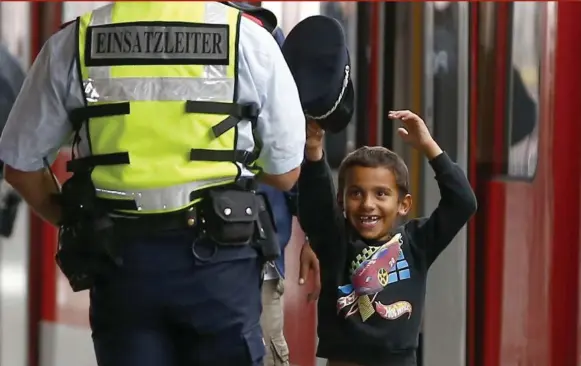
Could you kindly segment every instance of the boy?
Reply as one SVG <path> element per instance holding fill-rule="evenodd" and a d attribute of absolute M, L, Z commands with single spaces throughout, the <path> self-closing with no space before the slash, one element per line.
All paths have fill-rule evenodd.
<path fill-rule="evenodd" d="M 408 187 L 408 173 L 406 165 L 398 155 L 383 147 L 362 147 L 349 154 L 340 165 L 338 194 L 335 193 L 330 169 L 324 159 L 322 144 L 324 132 L 313 122 L 309 122 L 305 153 L 306 157 L 299 180 L 299 219 L 320 261 L 322 287 L 318 307 L 318 356 L 329 360 L 328 366 L 415 366 L 418 334 L 423 310 L 427 272 L 430 266 L 475 212 L 477 203 L 469 183 L 462 171 L 440 148 L 432 138 L 422 119 L 410 111 L 395 111 L 388 114 L 391 120 L 401 120 L 403 127 L 398 129 L 399 136 L 428 158 L 438 180 L 441 196 L 439 205 L 429 218 L 414 219 L 397 228 L 396 223 L 409 212 L 412 202 Z"/>

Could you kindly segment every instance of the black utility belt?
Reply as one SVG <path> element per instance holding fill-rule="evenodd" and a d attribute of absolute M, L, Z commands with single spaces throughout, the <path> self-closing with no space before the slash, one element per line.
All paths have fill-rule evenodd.
<path fill-rule="evenodd" d="M 141 236 L 148 235 L 170 231 L 181 230 L 188 228 L 197 228 L 200 216 L 196 207 L 192 207 L 185 210 L 174 212 L 159 214 L 124 215 L 111 215 L 115 225 L 116 231 L 123 236 Z"/>
<path fill-rule="evenodd" d="M 208 238 L 216 245 L 214 255 L 219 247 L 249 245 L 256 249 L 266 261 L 276 259 L 280 254 L 272 213 L 265 197 L 255 192 L 223 187 L 205 192 L 201 201 L 192 207 L 178 212 L 159 214 L 127 215 L 115 215 L 102 211 L 96 211 L 85 217 L 89 212 L 79 211 L 68 214 L 78 216 L 78 221 L 66 220 L 67 224 L 63 224 L 59 233 L 59 249 L 56 257 L 57 263 L 69 281 L 73 291 L 80 291 L 91 288 L 99 276 L 107 275 L 114 267 L 122 265 L 122 258 L 119 251 L 119 245 L 125 238 L 161 235 L 165 232 L 188 229 L 196 233 L 192 249 L 197 257 L 194 246 L 200 238 Z"/>
<path fill-rule="evenodd" d="M 149 235 L 176 230 L 191 229 L 196 231 L 199 235 L 205 235 L 220 245 L 248 245 L 254 241 L 266 239 L 270 233 L 276 234 L 273 218 L 266 198 L 261 194 L 252 191 L 224 188 L 215 188 L 207 191 L 200 202 L 185 210 L 171 213 L 157 214 L 147 214 L 117 217 L 114 218 L 115 226 L 119 233 L 131 236 L 136 235 Z"/>

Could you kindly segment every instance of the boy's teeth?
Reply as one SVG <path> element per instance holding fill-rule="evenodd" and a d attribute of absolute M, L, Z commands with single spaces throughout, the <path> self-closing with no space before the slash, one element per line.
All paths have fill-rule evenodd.
<path fill-rule="evenodd" d="M 376 221 L 378 220 L 378 216 L 361 216 L 360 219 L 362 221 Z"/>

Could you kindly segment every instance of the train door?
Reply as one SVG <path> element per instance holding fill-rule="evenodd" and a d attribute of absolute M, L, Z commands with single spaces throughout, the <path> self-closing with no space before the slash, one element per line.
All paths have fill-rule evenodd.
<path fill-rule="evenodd" d="M 477 366 L 516 365 L 522 364 L 551 365 L 547 337 L 541 334 L 548 330 L 548 311 L 550 259 L 548 245 L 552 232 L 552 179 L 550 167 L 547 163 L 552 147 L 552 131 L 553 49 L 554 3 L 482 3 L 471 5 L 470 70 L 470 152 L 469 159 L 470 173 L 479 202 L 479 209 L 469 231 L 469 262 L 467 364 Z"/>
<path fill-rule="evenodd" d="M 468 115 L 469 7 L 469 3 L 455 2 L 426 2 L 423 7 L 424 29 L 423 58 L 424 62 L 423 87 L 423 106 L 421 112 L 427 125 L 435 139 L 442 148 L 464 171 L 468 171 Z M 462 229 L 453 241 L 434 263 L 429 271 L 422 337 L 422 351 L 423 365 L 428 366 L 465 366 L 465 355 L 467 283 L 467 229 Z M 422 182 L 421 216 L 427 216 L 436 208 L 440 198 L 439 190 L 432 171 L 426 159 L 422 158 Z"/>
<path fill-rule="evenodd" d="M 470 342 L 470 365 L 492 366 L 501 365 L 572 365 L 576 363 L 577 302 L 566 289 L 577 288 L 578 275 L 579 209 L 578 123 L 569 124 L 569 116 L 577 115 L 580 95 L 578 84 L 580 56 L 570 45 L 577 44 L 581 29 L 578 22 L 579 8 L 567 4 L 524 2 L 472 5 L 478 10 L 472 47 L 471 129 L 471 163 L 477 167 L 477 193 L 480 204 L 470 245 L 474 249 L 470 264 L 475 270 L 470 289 L 474 295 L 475 324 Z"/>

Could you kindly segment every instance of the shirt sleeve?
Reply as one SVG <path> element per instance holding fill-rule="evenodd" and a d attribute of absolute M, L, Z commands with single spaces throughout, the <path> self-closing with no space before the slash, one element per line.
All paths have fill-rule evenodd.
<path fill-rule="evenodd" d="M 75 25 L 71 24 L 51 37 L 45 44 L 33 64 L 14 103 L 0 140 L 0 159 L 6 164 L 16 169 L 24 171 L 35 171 L 43 168 L 43 158 L 47 158 L 51 163 L 55 158 L 61 146 L 71 134 L 72 128 L 67 117 L 71 110 L 83 106 L 81 95 L 80 85 L 75 78 Z"/>
<path fill-rule="evenodd" d="M 255 88 L 261 109 L 255 131 L 255 137 L 261 149 L 257 164 L 268 174 L 284 174 L 300 166 L 303 159 L 306 123 L 295 82 L 278 45 L 272 36 L 264 29 L 250 20 L 243 18 L 241 22 L 240 38 L 242 53 L 240 63 L 240 83 L 247 82 L 254 83 Z M 243 80 L 245 70 L 252 79 Z"/>
<path fill-rule="evenodd" d="M 436 175 L 441 197 L 440 202 L 429 218 L 425 218 L 413 220 L 406 224 L 406 228 L 413 239 L 415 246 L 425 255 L 426 263 L 428 267 L 436 260 L 439 255 L 450 243 L 463 226 L 467 223 L 476 211 L 477 203 L 474 193 L 469 182 L 461 168 L 450 159 L 445 152 L 429 162 Z"/>
<path fill-rule="evenodd" d="M 345 223 L 343 212 L 337 201 L 337 194 L 331 170 L 325 158 L 318 161 L 305 160 L 302 166 L 298 184 L 298 219 L 301 227 L 309 238 L 310 243 L 320 262 L 322 277 L 333 276 L 344 271 L 343 267 L 346 262 L 347 250 L 348 246 Z"/>

